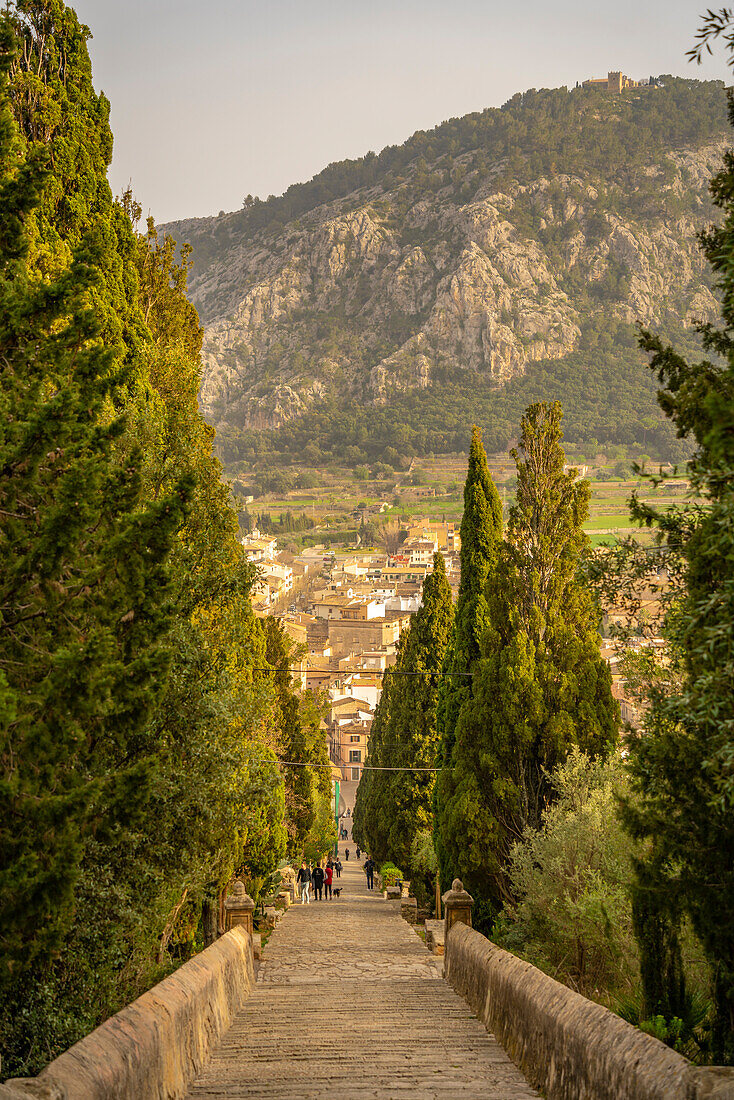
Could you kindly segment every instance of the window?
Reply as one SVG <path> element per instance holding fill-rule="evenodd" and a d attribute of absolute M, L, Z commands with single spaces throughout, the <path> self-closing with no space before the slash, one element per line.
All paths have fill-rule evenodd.
<path fill-rule="evenodd" d="M 349 755 L 349 763 L 361 763 L 361 750 L 350 750 Z"/>
<path fill-rule="evenodd" d="M 357 767 L 351 767 L 351 781 L 359 781 L 360 777 L 360 769 Z"/>
<path fill-rule="evenodd" d="M 361 737 L 360 739 L 360 735 L 351 735 L 350 738 L 350 742 L 353 743 L 360 743 Z"/>

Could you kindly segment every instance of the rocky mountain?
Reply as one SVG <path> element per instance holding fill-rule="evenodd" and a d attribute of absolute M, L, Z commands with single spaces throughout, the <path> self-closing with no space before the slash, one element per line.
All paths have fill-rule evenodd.
<path fill-rule="evenodd" d="M 728 138 L 723 86 L 661 77 L 657 84 L 612 97 L 592 88 L 525 93 L 499 109 L 452 121 L 379 154 L 332 166 L 310 182 L 264 202 L 248 199 L 243 211 L 165 226 L 178 241 L 192 243 L 194 260 L 190 291 L 205 326 L 201 403 L 218 430 L 224 457 L 232 462 L 278 451 L 300 462 L 304 446 L 324 456 L 374 460 L 385 446 L 404 451 L 455 449 L 473 419 L 484 420 L 492 446 L 505 446 L 512 433 L 514 407 L 534 386 L 554 398 L 553 378 L 562 378 L 568 425 L 578 438 L 640 440 L 641 422 L 652 417 L 661 440 L 667 437 L 641 357 L 634 350 L 634 323 L 678 334 L 683 324 L 716 317 L 717 305 L 696 237 L 712 216 L 707 183 L 719 166 Z M 584 412 L 600 389 L 608 416 Z M 606 383 L 597 376 L 603 359 Z"/>

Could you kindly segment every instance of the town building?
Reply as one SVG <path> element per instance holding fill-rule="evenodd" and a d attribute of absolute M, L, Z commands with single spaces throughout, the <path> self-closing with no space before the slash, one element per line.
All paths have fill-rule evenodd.
<path fill-rule="evenodd" d="M 277 556 L 277 539 L 269 536 L 262 536 L 256 528 L 249 536 L 245 536 L 241 541 L 248 561 L 255 563 L 273 562 Z"/>

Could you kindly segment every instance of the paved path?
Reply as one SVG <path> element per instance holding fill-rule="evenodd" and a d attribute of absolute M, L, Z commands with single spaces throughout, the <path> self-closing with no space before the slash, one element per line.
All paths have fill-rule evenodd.
<path fill-rule="evenodd" d="M 291 906 L 267 944 L 253 992 L 189 1094 L 188 1100 L 309 1100 L 365 1100 L 369 1098 L 413 1100 L 530 1100 L 538 1097 L 502 1049 L 440 974 L 420 939 L 378 892 L 367 892 L 363 871 L 352 861 L 343 864 L 341 899 Z"/>

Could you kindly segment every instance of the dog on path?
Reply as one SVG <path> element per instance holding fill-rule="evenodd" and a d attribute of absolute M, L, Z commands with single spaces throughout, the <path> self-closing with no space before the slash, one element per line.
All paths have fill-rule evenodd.
<path fill-rule="evenodd" d="M 340 896 L 341 892 L 341 888 L 339 887 L 334 887 L 333 889 L 333 893 L 334 897 L 338 899 Z"/>

